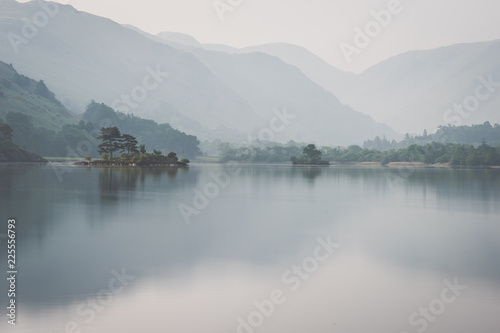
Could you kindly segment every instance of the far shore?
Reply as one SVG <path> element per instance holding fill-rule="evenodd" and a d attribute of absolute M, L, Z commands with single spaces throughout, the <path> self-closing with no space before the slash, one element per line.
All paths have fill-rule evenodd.
<path fill-rule="evenodd" d="M 381 165 L 380 162 L 330 162 L 330 165 L 292 165 L 291 162 L 273 162 L 269 163 L 263 162 L 243 162 L 233 161 L 221 162 L 218 157 L 200 157 L 193 160 L 189 165 L 216 165 L 228 163 L 236 163 L 240 165 L 257 165 L 270 166 L 274 165 L 279 166 L 293 166 L 297 168 L 302 168 L 319 167 L 323 168 L 328 167 L 342 167 L 365 168 L 393 169 L 396 168 L 418 168 L 422 169 L 429 168 L 438 168 L 442 169 L 446 168 L 451 169 L 461 168 L 474 169 L 500 169 L 500 166 L 453 166 L 447 163 L 426 164 L 422 162 L 393 162 L 389 163 L 385 166 Z M 60 163 L 84 166 L 101 167 L 185 167 L 182 165 L 129 165 L 124 164 L 120 165 L 102 165 L 104 164 L 94 165 L 92 161 L 90 164 L 82 158 L 50 157 L 45 157 L 46 160 L 51 163 Z M 2 162 L 2 164 L 24 164 L 43 163 L 45 162 Z"/>

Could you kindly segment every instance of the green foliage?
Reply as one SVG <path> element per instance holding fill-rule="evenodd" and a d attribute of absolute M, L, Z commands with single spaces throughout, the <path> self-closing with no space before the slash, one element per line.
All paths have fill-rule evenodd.
<path fill-rule="evenodd" d="M 393 141 L 389 142 L 385 137 L 381 140 L 378 136 L 373 140 L 364 141 L 363 147 L 369 149 L 383 150 L 402 149 L 414 145 L 424 146 L 433 142 L 442 143 L 454 143 L 469 144 L 477 146 L 483 142 L 495 146 L 500 145 L 500 125 L 496 123 L 493 127 L 488 121 L 482 124 L 467 126 L 440 126 L 435 134 L 428 135 L 425 129 L 422 136 L 417 136 L 413 137 L 406 133 L 405 139 L 400 142 Z"/>
<path fill-rule="evenodd" d="M 130 114 L 127 115 L 120 112 L 116 112 L 111 108 L 102 103 L 100 104 L 93 101 L 88 105 L 86 112 L 82 115 L 84 120 L 91 123 L 96 127 L 102 127 L 103 122 L 119 127 L 121 131 L 134 136 L 138 141 L 152 149 L 167 151 L 173 150 L 185 156 L 192 158 L 202 155 L 199 146 L 200 143 L 195 136 L 189 135 L 174 129 L 169 124 L 158 124 L 151 120 L 142 119 Z"/>
<path fill-rule="evenodd" d="M 127 134 L 123 134 L 121 137 L 121 147 L 122 151 L 126 151 L 128 153 L 139 153 L 137 146 L 138 142 L 137 142 L 136 138 L 131 135 Z"/>
<path fill-rule="evenodd" d="M 234 161 L 257 162 L 289 162 L 292 155 L 293 156 L 302 155 L 302 149 L 297 146 L 279 146 L 260 148 L 262 147 L 246 147 L 234 148 L 228 143 L 221 143 L 218 147 L 221 154 L 221 162 Z"/>
<path fill-rule="evenodd" d="M 102 142 L 99 146 L 99 153 L 108 153 L 110 156 L 110 158 L 113 158 L 113 152 L 122 149 L 121 140 L 121 133 L 117 126 L 114 127 L 101 128 L 101 133 L 98 137 Z"/>
<path fill-rule="evenodd" d="M 21 114 L 29 118 L 29 121 L 22 121 L 29 127 L 26 132 L 19 128 L 13 128 L 13 142 L 20 145 L 25 146 L 30 150 L 39 153 L 43 151 L 54 152 L 55 132 L 60 130 L 65 124 L 76 124 L 78 118 L 68 110 L 56 99 L 54 94 L 49 90 L 43 81 L 35 81 L 23 75 L 18 74 L 11 66 L 0 61 L 0 89 L 3 93 L 3 97 L 0 96 L 0 119 L 6 119 L 9 113 L 16 113 Z M 38 141 L 41 137 L 44 140 Z"/>
<path fill-rule="evenodd" d="M 2 135 L 2 139 L 10 141 L 12 141 L 12 134 L 13 130 L 12 129 L 9 125 L 5 124 L 0 124 L 0 134 Z"/>
<path fill-rule="evenodd" d="M 108 153 L 104 152 L 101 154 L 101 159 L 105 161 L 108 161 L 109 159 L 110 158 Z"/>
<path fill-rule="evenodd" d="M 140 144 L 139 149 L 140 154 L 146 154 L 146 151 L 145 144 Z"/>
<path fill-rule="evenodd" d="M 6 79 L 7 78 L 2 78 L 1 80 L 0 78 L 0 82 L 4 87 L 9 89 L 12 88 L 12 82 Z"/>
<path fill-rule="evenodd" d="M 22 88 L 27 89 L 30 87 L 31 81 L 29 78 L 23 75 L 16 73 L 15 72 L 13 80 L 18 86 Z"/>
<path fill-rule="evenodd" d="M 34 153 L 28 152 L 22 149 L 17 145 L 11 141 L 0 138 L 0 162 L 48 162 L 42 158 Z"/>
<path fill-rule="evenodd" d="M 178 160 L 177 154 L 175 152 L 171 152 L 167 154 L 167 157 L 175 160 Z"/>
<path fill-rule="evenodd" d="M 17 112 L 9 112 L 6 117 L 6 123 L 12 130 L 15 143 L 19 145 L 28 145 L 31 141 L 31 137 L 34 131 L 33 125 L 31 122 L 31 118 L 23 113 Z"/>
<path fill-rule="evenodd" d="M 62 104 L 56 99 L 55 94 L 48 89 L 43 80 L 40 80 L 40 81 L 36 83 L 36 86 L 34 91 L 37 95 L 47 99 L 48 100 L 58 105 Z"/>
<path fill-rule="evenodd" d="M 176 159 L 170 158 L 166 156 L 161 155 L 161 151 L 160 154 L 155 153 L 149 154 L 141 154 L 137 153 L 133 154 L 125 153 L 120 156 L 110 158 L 105 152 L 100 160 L 94 161 L 92 165 L 119 165 L 128 166 L 132 165 L 141 166 L 152 166 L 163 165 L 186 166 L 190 161 L 186 159 L 182 159 L 180 162 Z"/>
<path fill-rule="evenodd" d="M 403 149 L 394 149 L 386 151 L 382 151 L 371 149 L 363 149 L 358 146 L 351 146 L 347 148 L 337 147 L 325 147 L 317 148 L 308 146 L 303 149 L 304 155 L 297 157 L 297 147 L 286 147 L 278 146 L 264 149 L 243 147 L 239 148 L 234 148 L 224 145 L 224 150 L 221 161 L 269 162 L 282 162 L 291 161 L 295 164 L 322 164 L 326 161 L 345 163 L 368 162 L 376 162 L 382 165 L 387 165 L 392 162 L 418 162 L 427 164 L 442 163 L 448 163 L 455 166 L 463 165 L 474 166 L 500 166 L 500 147 L 495 148 L 484 143 L 476 148 L 471 145 L 449 143 L 445 144 L 433 142 L 424 146 L 412 145 Z M 318 155 L 317 149 L 321 152 L 321 160 L 317 161 Z"/>
<path fill-rule="evenodd" d="M 84 157 L 85 160 L 89 162 L 92 160 L 92 157 L 87 155 L 87 156 Z"/>
<path fill-rule="evenodd" d="M 319 165 L 329 165 L 328 161 L 322 160 L 321 158 L 323 154 L 314 144 L 310 144 L 303 148 L 303 153 L 301 158 L 296 158 L 294 155 L 291 159 L 292 163 L 295 164 Z"/>

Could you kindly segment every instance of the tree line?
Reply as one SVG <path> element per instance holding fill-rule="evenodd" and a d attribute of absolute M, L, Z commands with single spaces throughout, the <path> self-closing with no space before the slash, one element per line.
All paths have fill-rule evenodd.
<path fill-rule="evenodd" d="M 297 164 L 320 164 L 314 163 L 322 160 L 332 162 L 348 163 L 363 162 L 377 162 L 384 165 L 394 162 L 421 162 L 426 164 L 445 163 L 456 166 L 460 165 L 477 166 L 500 166 L 500 146 L 494 147 L 483 142 L 477 147 L 467 144 L 445 143 L 433 142 L 425 145 L 413 145 L 400 149 L 394 149 L 383 151 L 365 148 L 355 145 L 347 147 L 323 147 L 317 148 L 313 145 L 301 147 L 295 146 L 253 147 L 241 147 L 237 148 L 226 145 L 221 145 L 221 161 L 262 162 L 287 162 L 291 161 Z"/>
<path fill-rule="evenodd" d="M 429 134 L 425 129 L 422 135 L 413 136 L 406 134 L 404 139 L 398 142 L 394 140 L 390 141 L 385 138 L 376 137 L 372 140 L 368 140 L 363 143 L 363 148 L 386 151 L 386 150 L 407 148 L 412 145 L 417 145 L 424 146 L 433 142 L 444 143 L 455 143 L 470 144 L 477 147 L 484 142 L 492 146 L 500 146 L 500 124 L 491 125 L 489 121 L 481 124 L 466 126 L 455 126 L 451 125 L 445 126 L 439 126 L 435 134 Z"/>

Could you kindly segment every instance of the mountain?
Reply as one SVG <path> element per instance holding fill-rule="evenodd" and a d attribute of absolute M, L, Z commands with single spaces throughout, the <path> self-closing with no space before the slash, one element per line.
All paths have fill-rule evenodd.
<path fill-rule="evenodd" d="M 2 0 L 1 11 L 9 11 L 8 17 L 0 22 L 0 45 L 8 46 L 0 48 L 0 58 L 33 77 L 44 80 L 52 88 L 63 104 L 81 113 L 93 99 L 110 105 L 119 111 L 137 114 L 163 123 L 167 122 L 180 129 L 188 129 L 195 134 L 212 131 L 231 129 L 242 132 L 246 124 L 255 122 L 251 111 L 243 100 L 217 78 L 191 54 L 152 41 L 110 20 L 77 11 L 72 6 L 41 2 L 18 3 L 8 0 Z M 8 36 L 13 33 L 22 37 L 25 23 L 20 18 L 31 17 L 44 9 L 39 4 L 51 5 L 56 13 L 45 26 L 38 28 L 37 35 L 13 48 Z"/>
<path fill-rule="evenodd" d="M 433 130 L 439 125 L 468 125 L 487 121 L 500 123 L 500 97 L 499 86 L 485 86 L 484 82 L 491 79 L 495 82 L 500 82 L 500 41 L 454 45 L 426 51 L 412 51 L 389 59 L 368 69 L 359 76 L 359 84 L 337 92 L 346 102 L 363 112 L 369 112 L 375 119 L 386 122 L 401 131 L 408 132 L 420 132 L 425 128 Z M 457 112 L 453 110 L 455 104 L 471 103 L 470 111 Z M 488 97 L 476 99 L 476 93 Z M 472 104 L 478 102 L 477 106 Z"/>
<path fill-rule="evenodd" d="M 393 137 L 394 133 L 389 127 L 382 125 L 375 125 L 372 119 L 340 103 L 336 97 L 319 86 L 308 78 L 296 68 L 287 64 L 275 57 L 271 57 L 263 53 L 231 54 L 209 51 L 197 48 L 190 51 L 218 77 L 231 87 L 240 96 L 250 103 L 251 107 L 262 118 L 261 129 L 254 131 L 252 137 L 268 138 L 280 141 L 283 137 L 281 131 L 277 131 L 271 135 L 271 131 L 262 131 L 262 128 L 271 129 L 270 121 L 277 112 L 291 114 L 289 122 L 283 131 L 300 141 L 312 141 L 325 144 L 331 143 L 341 145 L 347 145 L 358 142 L 360 135 L 376 136 L 383 133 Z M 331 138 L 329 143 L 324 137 Z"/>
<path fill-rule="evenodd" d="M 334 94 L 338 91 L 341 91 L 343 86 L 347 85 L 352 85 L 356 83 L 356 74 L 343 71 L 334 67 L 305 48 L 300 46 L 284 43 L 271 43 L 262 45 L 243 48 L 238 50 L 239 53 L 261 52 L 267 54 L 277 57 L 289 64 L 295 66 L 302 71 L 305 75 L 318 84 Z"/>
<path fill-rule="evenodd" d="M 78 121 L 78 117 L 67 109 L 56 99 L 54 94 L 49 90 L 43 81 L 35 81 L 17 72 L 12 66 L 0 61 L 0 120 L 5 121 L 9 112 L 18 112 L 29 116 L 37 127 L 42 127 L 51 130 L 57 130 L 68 124 L 76 124 Z"/>
<path fill-rule="evenodd" d="M 174 47 L 181 48 L 193 54 L 219 78 L 231 87 L 239 95 L 249 102 L 254 110 L 264 119 L 272 117 L 271 110 L 278 108 L 280 103 L 290 111 L 296 113 L 302 120 L 287 128 L 287 132 L 292 134 L 297 140 L 312 140 L 316 142 L 326 142 L 320 138 L 328 132 L 342 133 L 343 137 L 337 144 L 347 145 L 358 141 L 359 131 L 376 136 L 375 132 L 381 133 L 391 137 L 399 137 L 389 127 L 382 125 L 375 131 L 371 128 L 373 123 L 371 119 L 347 106 L 341 104 L 337 98 L 320 87 L 316 82 L 299 70 L 294 64 L 301 63 L 305 68 L 314 69 L 316 64 L 324 67 L 316 71 L 317 78 L 323 78 L 324 82 L 328 76 L 340 76 L 353 79 L 354 74 L 343 72 L 335 69 L 305 49 L 300 47 L 288 44 L 270 44 L 257 47 L 238 49 L 216 44 L 196 44 L 192 42 L 181 33 L 182 38 L 172 38 L 176 33 L 164 32 L 150 38 L 155 39 L 159 37 L 163 39 L 165 43 Z M 319 117 L 314 119 L 307 116 L 313 108 Z M 258 137 L 258 131 L 254 131 L 252 137 Z M 346 118 L 347 122 L 338 120 Z M 323 119 L 319 123 L 316 119 Z"/>
<path fill-rule="evenodd" d="M 79 112 L 92 100 L 108 104 L 118 111 L 129 113 L 170 124 L 175 128 L 202 138 L 221 138 L 234 141 L 245 140 L 248 134 L 265 130 L 274 116 L 273 109 L 287 108 L 297 116 L 297 122 L 279 135 L 279 140 L 315 141 L 322 144 L 341 144 L 362 143 L 365 139 L 378 135 L 392 137 L 395 133 L 390 129 L 338 102 L 337 98 L 312 81 L 294 67 L 270 55 L 230 55 L 218 52 L 209 52 L 198 48 L 172 47 L 104 18 L 77 11 L 73 7 L 40 1 L 21 4 L 11 0 L 1 0 L 1 12 L 8 12 L 0 22 L 0 46 L 0 58 L 36 78 L 44 80 L 54 91 L 63 104 Z M 32 36 L 22 37 L 27 24 L 21 17 L 31 17 L 40 12 L 45 12 L 50 17 L 48 23 L 38 28 Z M 162 34 L 168 38 L 193 44 L 193 40 L 178 34 Z M 17 42 L 12 43 L 13 33 L 17 36 Z"/>
<path fill-rule="evenodd" d="M 491 75 L 494 82 L 500 82 L 500 41 L 485 42 L 454 45 L 431 50 L 411 51 L 388 59 L 371 67 L 359 75 L 340 71 L 301 47 L 285 44 L 267 44 L 238 50 L 242 52 L 262 52 L 278 57 L 284 61 L 295 66 L 311 79 L 335 95 L 343 102 L 381 122 L 386 123 L 399 132 L 420 133 L 425 129 L 434 130 L 440 125 L 470 125 L 487 121 L 500 122 L 500 93 L 496 93 L 498 86 L 492 87 L 496 90 L 476 108 L 470 112 L 466 110 L 458 112 L 454 110 L 454 104 L 462 104 L 470 96 L 475 96 L 476 89 Z"/>
<path fill-rule="evenodd" d="M 175 32 L 162 32 L 157 35 L 157 36 L 162 39 L 179 45 L 183 45 L 195 47 L 201 47 L 201 44 L 193 37 L 189 35 L 181 33 Z"/>

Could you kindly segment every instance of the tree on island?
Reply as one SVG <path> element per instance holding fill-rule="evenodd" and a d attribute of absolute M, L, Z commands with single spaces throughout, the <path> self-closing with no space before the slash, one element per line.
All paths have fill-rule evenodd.
<path fill-rule="evenodd" d="M 130 154 L 131 153 L 139 153 L 139 151 L 137 148 L 137 144 L 138 144 L 137 140 L 134 136 L 127 134 L 123 134 L 121 137 L 121 142 L 122 140 L 121 147 L 122 151 L 125 151 Z"/>
<path fill-rule="evenodd" d="M 138 141 L 134 136 L 127 134 L 121 134 L 118 127 L 110 127 L 106 128 L 102 128 L 98 139 L 102 140 L 102 142 L 99 146 L 99 152 L 101 155 L 101 160 L 93 162 L 93 165 L 131 165 L 135 166 L 160 165 L 186 166 L 189 162 L 188 158 L 179 161 L 176 152 L 171 152 L 165 156 L 164 156 L 160 150 L 154 149 L 152 153 L 148 154 L 144 144 L 141 144 L 138 150 Z M 115 151 L 120 151 L 123 153 L 119 156 L 112 156 Z"/>
<path fill-rule="evenodd" d="M 321 165 L 327 165 L 330 163 L 329 162 L 321 159 L 322 155 L 322 152 L 316 148 L 315 144 L 310 144 L 303 148 L 303 154 L 301 158 L 296 158 L 294 155 L 291 159 L 294 165 L 295 164 Z"/>
<path fill-rule="evenodd" d="M 167 157 L 172 159 L 176 161 L 178 160 L 177 154 L 175 152 L 171 152 L 167 154 Z"/>
<path fill-rule="evenodd" d="M 99 146 L 99 153 L 101 154 L 105 153 L 109 154 L 110 158 L 113 158 L 113 152 L 122 149 L 121 142 L 121 133 L 117 127 L 110 127 L 104 128 L 104 126 L 101 130 L 101 135 L 97 138 L 103 141 Z"/>
<path fill-rule="evenodd" d="M 303 151 L 303 156 L 310 162 L 320 161 L 322 156 L 322 152 L 318 150 L 314 144 L 310 144 L 304 148 Z"/>

